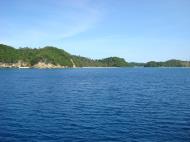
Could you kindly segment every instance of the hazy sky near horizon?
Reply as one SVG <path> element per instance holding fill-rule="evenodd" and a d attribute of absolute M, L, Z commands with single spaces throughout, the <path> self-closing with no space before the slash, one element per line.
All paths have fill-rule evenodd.
<path fill-rule="evenodd" d="M 94 58 L 102 58 L 110 56 L 117 56 L 125 58 L 128 61 L 144 62 L 152 60 L 161 61 L 176 58 L 174 59 L 190 60 L 190 0 L 0 0 L 1 11 L 0 14 L 0 43 L 7 44 L 16 47 L 23 47 L 27 46 L 32 47 L 42 47 L 48 45 L 50 45 L 65 49 L 67 51 L 73 54 Z"/>

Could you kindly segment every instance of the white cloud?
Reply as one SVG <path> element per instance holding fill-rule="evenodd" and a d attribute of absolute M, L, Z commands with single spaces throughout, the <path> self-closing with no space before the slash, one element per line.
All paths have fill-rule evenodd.
<path fill-rule="evenodd" d="M 24 3 L 24 5 L 20 5 L 25 8 L 20 8 L 19 14 L 17 10 L 16 17 L 18 18 L 10 17 L 14 15 L 14 14 L 9 17 L 4 17 L 4 23 L 0 24 L 3 29 L 0 33 L 1 42 L 8 42 L 13 45 L 21 44 L 21 46 L 39 44 L 46 41 L 46 42 L 60 39 L 69 38 L 75 36 L 92 28 L 101 20 L 103 11 L 97 4 L 94 7 L 93 1 L 87 0 L 67 0 L 65 1 L 57 1 L 56 3 L 53 1 L 48 1 L 52 3 L 43 3 L 47 1 L 45 1 L 40 3 L 36 2 L 32 3 Z"/>

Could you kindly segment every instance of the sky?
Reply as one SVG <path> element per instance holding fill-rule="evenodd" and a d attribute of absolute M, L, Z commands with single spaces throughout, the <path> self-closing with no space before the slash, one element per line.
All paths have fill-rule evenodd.
<path fill-rule="evenodd" d="M 31 0 L 0 0 L 0 5 L 1 9 L 0 16 L 0 43 L 6 44 L 17 48 L 22 47 L 28 47 L 37 48 L 47 46 L 54 46 L 65 50 L 72 54 L 79 55 L 95 59 L 99 59 L 112 56 L 118 56 L 126 59 L 126 61 L 133 62 L 162 61 L 173 59 L 190 60 L 190 0 Z"/>

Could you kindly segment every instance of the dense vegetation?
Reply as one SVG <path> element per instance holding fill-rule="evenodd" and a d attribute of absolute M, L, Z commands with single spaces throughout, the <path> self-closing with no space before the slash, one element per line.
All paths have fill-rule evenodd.
<path fill-rule="evenodd" d="M 141 67 L 190 67 L 190 62 L 186 61 L 174 60 L 169 60 L 165 62 L 158 62 L 152 61 L 145 63 L 136 63 L 134 62 L 128 63 L 122 58 L 115 57 L 111 57 L 99 60 L 95 60 L 88 58 L 69 54 L 69 53 L 61 49 L 60 49 L 53 47 L 48 46 L 43 48 L 35 49 L 37 48 L 31 49 L 33 48 L 22 48 L 16 49 L 12 47 L 6 45 L 0 44 L 0 63 L 17 63 L 19 60 L 28 64 L 28 66 L 32 66 L 40 62 L 49 63 L 53 64 L 54 65 L 58 65 L 72 67 L 74 62 L 76 67 L 136 67 L 134 66 Z"/>
<path fill-rule="evenodd" d="M 133 62 L 129 62 L 128 65 L 130 67 L 144 67 L 145 63 L 139 63 Z"/>
<path fill-rule="evenodd" d="M 174 60 L 169 60 L 165 62 L 159 62 L 151 61 L 145 64 L 144 66 L 147 67 L 190 67 L 190 62 L 186 61 L 175 60 L 173 59 Z"/>
<path fill-rule="evenodd" d="M 9 63 L 14 63 L 18 61 L 19 57 L 18 50 L 15 49 L 11 47 L 4 45 L 1 44 L 0 47 L 0 62 Z"/>
<path fill-rule="evenodd" d="M 46 47 L 37 49 L 25 48 L 16 49 L 12 47 L 1 44 L 0 45 L 0 62 L 5 63 L 15 63 L 19 61 L 22 61 L 26 63 L 31 66 L 32 66 L 38 63 L 39 62 L 52 63 L 50 64 L 65 66 L 72 67 L 73 65 L 72 60 L 76 66 L 79 67 L 97 66 L 98 67 L 125 67 L 127 66 L 127 62 L 123 59 L 122 58 L 114 57 L 107 58 L 100 60 L 95 60 L 79 56 L 72 55 L 61 49 L 60 49 L 53 47 L 48 46 Z"/>
<path fill-rule="evenodd" d="M 119 67 L 128 66 L 127 62 L 122 58 L 114 57 L 108 57 L 110 58 L 101 59 L 103 60 L 98 60 L 98 62 L 102 63 L 104 65 L 109 67 L 110 66 Z"/>

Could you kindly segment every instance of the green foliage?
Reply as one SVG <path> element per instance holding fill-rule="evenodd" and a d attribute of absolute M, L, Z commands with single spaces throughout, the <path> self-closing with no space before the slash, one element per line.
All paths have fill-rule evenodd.
<path fill-rule="evenodd" d="M 35 64 L 34 61 L 37 60 L 36 54 L 37 56 L 38 50 L 36 49 L 25 48 L 21 48 L 19 49 L 18 50 L 19 56 L 19 60 L 24 61 L 22 62 L 26 62 L 31 65 Z"/>
<path fill-rule="evenodd" d="M 9 46 L 8 46 L 1 44 L 0 45 L 0 62 L 7 63 L 14 63 L 18 61 L 18 56 L 19 58 L 17 50 Z"/>
<path fill-rule="evenodd" d="M 72 55 L 61 49 L 49 46 L 42 48 L 37 49 L 35 48 L 33 49 L 28 47 L 16 49 L 12 47 L 6 45 L 0 44 L 0 62 L 3 63 L 15 63 L 19 61 L 22 61 L 28 64 L 28 65 L 32 66 L 40 62 L 50 63 L 56 65 L 60 65 L 70 67 L 74 66 L 73 65 L 72 60 L 77 67 L 128 67 L 140 66 L 149 67 L 190 67 L 190 62 L 177 60 L 169 60 L 165 62 L 158 62 L 152 61 L 145 63 L 136 63 L 134 62 L 128 63 L 122 58 L 115 57 L 111 57 L 99 60 L 94 60 L 89 58 L 78 56 Z"/>
<path fill-rule="evenodd" d="M 174 60 L 169 60 L 165 62 L 156 62 L 154 61 L 148 62 L 143 66 L 148 67 L 186 67 L 190 66 L 189 62 L 185 61 L 176 60 L 172 59 Z"/>
<path fill-rule="evenodd" d="M 73 55 L 72 58 L 77 67 L 88 67 L 97 66 L 101 66 L 101 62 L 100 64 L 98 61 L 90 59 L 85 57 L 77 56 Z"/>
<path fill-rule="evenodd" d="M 95 60 L 84 57 L 72 55 L 61 49 L 60 49 L 53 47 L 48 46 L 43 48 L 36 49 L 32 49 L 27 47 L 18 49 L 16 49 L 12 47 L 0 44 L 0 62 L 7 63 L 14 63 L 20 61 L 22 61 L 32 66 L 40 62 L 50 63 L 55 65 L 59 65 L 71 67 L 73 66 L 73 64 L 71 60 L 73 60 L 74 64 L 78 67 L 90 67 L 88 66 L 95 67 L 125 67 L 127 66 L 127 62 L 123 59 L 122 58 L 114 57 L 107 58 L 100 60 Z"/>
<path fill-rule="evenodd" d="M 149 62 L 148 62 L 143 66 L 148 67 L 160 67 L 162 64 L 159 62 L 151 61 Z"/>
<path fill-rule="evenodd" d="M 95 60 L 79 56 L 73 56 L 73 59 L 77 66 L 80 67 L 125 67 L 127 66 L 127 62 L 124 59 L 116 57 L 111 57 L 99 60 Z"/>
<path fill-rule="evenodd" d="M 127 62 L 122 58 L 114 57 L 108 57 L 110 58 L 106 58 L 98 61 L 105 65 L 109 67 L 124 67 L 128 66 Z"/>
<path fill-rule="evenodd" d="M 55 48 L 56 47 L 49 47 L 51 46 L 40 49 L 39 50 L 38 54 L 36 56 L 38 60 L 37 61 L 37 62 L 42 61 L 46 63 L 51 63 L 56 65 L 60 64 L 59 65 L 65 66 L 72 67 L 71 56 L 70 54 L 63 50 Z"/>
<path fill-rule="evenodd" d="M 130 67 L 144 67 L 145 63 L 141 63 L 133 62 L 129 62 L 128 65 Z"/>
<path fill-rule="evenodd" d="M 35 49 L 28 48 L 28 47 L 16 49 L 12 47 L 6 45 L 0 44 L 0 62 L 5 63 L 15 63 L 19 61 L 22 61 L 26 63 L 31 66 L 32 66 L 40 62 L 50 63 L 56 65 L 60 65 L 70 67 L 74 66 L 71 60 L 72 60 L 77 67 L 128 67 L 140 66 L 149 67 L 190 67 L 190 62 L 177 60 L 169 60 L 165 62 L 158 62 L 152 61 L 145 63 L 136 63 L 134 62 L 128 63 L 122 58 L 115 57 L 111 57 L 99 60 L 94 60 L 89 58 L 78 56 L 72 55 L 61 49 L 49 46 L 43 48 Z"/>
<path fill-rule="evenodd" d="M 24 48 L 16 49 L 12 47 L 0 44 L 0 62 L 7 63 L 15 63 L 19 61 L 22 61 L 27 63 L 32 66 L 33 65 L 39 62 L 51 63 L 55 65 L 59 65 L 57 64 L 64 66 L 72 67 L 72 62 L 70 61 L 71 57 L 71 55 L 63 50 L 55 48 L 56 47 L 46 47 L 38 49 Z"/>
<path fill-rule="evenodd" d="M 175 60 L 169 60 L 167 61 L 162 64 L 166 67 L 183 67 L 184 66 L 182 62 L 183 61 Z"/>

